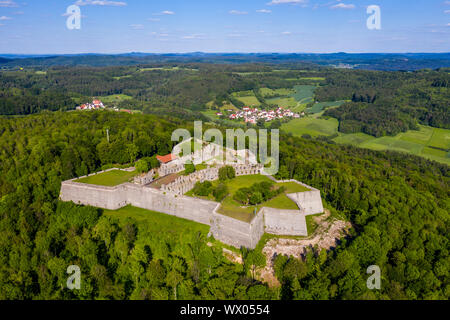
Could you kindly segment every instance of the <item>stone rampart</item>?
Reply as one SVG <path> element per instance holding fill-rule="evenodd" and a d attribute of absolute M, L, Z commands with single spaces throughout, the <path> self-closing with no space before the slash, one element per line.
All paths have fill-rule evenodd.
<path fill-rule="evenodd" d="M 75 182 L 76 178 L 62 183 L 60 197 L 61 201 L 72 201 L 77 204 L 93 206 L 112 210 L 116 210 L 128 205 L 159 212 L 190 220 L 211 226 L 211 234 L 218 240 L 236 247 L 242 247 L 255 248 L 264 232 L 279 235 L 307 236 L 307 229 L 305 215 L 324 212 L 320 195 L 320 191 L 295 180 L 283 181 L 281 182 L 296 182 L 310 189 L 311 191 L 290 194 L 286 195 L 299 205 L 300 210 L 283 210 L 263 207 L 250 223 L 238 220 L 218 213 L 219 203 L 212 201 L 189 197 L 174 192 L 170 192 L 135 183 L 126 183 L 114 187 L 100 186 Z M 189 182 L 189 188 L 198 179 L 210 179 L 214 180 L 218 178 L 218 168 L 209 168 L 204 172 L 200 171 L 194 174 L 195 179 L 189 181 L 184 179 L 177 182 L 180 187 L 187 188 Z M 237 175 L 256 174 L 262 170 L 262 166 L 235 165 Z"/>
<path fill-rule="evenodd" d="M 306 215 L 311 215 L 321 213 L 325 212 L 324 211 L 320 190 L 303 183 L 296 180 L 277 180 L 269 175 L 270 179 L 277 183 L 282 183 L 293 182 L 303 186 L 309 189 L 310 191 L 296 193 L 286 194 L 290 199 L 295 202 L 302 212 Z"/>
<path fill-rule="evenodd" d="M 263 207 L 262 210 L 264 217 L 265 224 L 266 230 L 265 228 L 266 233 L 278 235 L 305 236 L 308 236 L 305 215 L 301 211 L 297 210 L 285 210 Z"/>
<path fill-rule="evenodd" d="M 215 210 L 213 214 L 211 229 L 211 233 L 215 239 L 238 248 L 243 247 L 254 249 L 264 233 L 264 220 L 263 213 L 260 211 L 253 220 L 249 223 L 219 214 Z"/>

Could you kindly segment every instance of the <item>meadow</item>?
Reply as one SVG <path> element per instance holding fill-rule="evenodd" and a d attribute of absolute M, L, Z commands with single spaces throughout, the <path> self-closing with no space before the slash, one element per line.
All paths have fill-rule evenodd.
<path fill-rule="evenodd" d="M 252 107 L 259 107 L 261 104 L 259 100 L 256 97 L 253 91 L 239 91 L 241 92 L 236 92 L 232 94 L 234 97 L 243 103 L 247 106 Z"/>
<path fill-rule="evenodd" d="M 291 182 L 275 184 L 275 187 L 285 186 L 286 190 L 285 192 L 273 198 L 272 199 L 257 206 L 251 206 L 245 207 L 233 199 L 234 195 L 240 188 L 249 187 L 256 183 L 267 181 L 273 181 L 263 175 L 249 175 L 247 176 L 240 176 L 226 182 L 228 189 L 229 195 L 222 201 L 221 206 L 218 210 L 219 213 L 246 222 L 251 222 L 256 214 L 262 207 L 266 207 L 289 210 L 298 210 L 298 205 L 286 196 L 287 193 L 303 192 L 308 191 L 308 189 L 296 183 Z M 214 201 L 214 198 L 210 195 L 209 197 L 198 197 Z M 213 186 L 216 186 L 221 182 L 217 181 L 213 181 Z M 188 196 L 194 196 L 192 191 L 185 194 Z"/>
<path fill-rule="evenodd" d="M 114 103 L 118 103 L 125 100 L 132 99 L 132 97 L 124 94 L 113 94 L 115 95 L 103 96 L 99 96 L 98 99 L 99 99 L 106 105 L 108 105 Z"/>
<path fill-rule="evenodd" d="M 316 103 L 312 106 L 314 107 L 308 108 L 306 109 L 306 113 L 313 114 L 319 113 L 323 111 L 328 108 L 334 107 L 338 107 L 342 105 L 345 101 L 336 101 L 332 102 L 326 102 Z"/>
<path fill-rule="evenodd" d="M 409 153 L 442 163 L 450 164 L 450 130 L 419 125 L 420 130 L 416 131 L 410 130 L 393 137 L 388 136 L 377 138 L 363 133 L 347 134 L 338 132 L 338 127 L 339 123 L 337 119 L 331 118 L 325 119 L 320 117 L 324 112 L 298 119 L 295 119 L 283 124 L 281 128 L 284 132 L 292 134 L 296 136 L 310 135 L 311 137 L 339 135 L 332 140 L 339 144 L 348 144 L 359 147 L 373 150 L 382 151 L 390 150 Z"/>
<path fill-rule="evenodd" d="M 311 137 L 326 136 L 330 136 L 338 133 L 338 120 L 333 118 L 327 119 L 322 119 L 310 116 L 292 120 L 288 122 L 283 124 L 281 128 L 284 132 L 294 134 L 292 135 L 297 136 L 310 135 Z"/>
<path fill-rule="evenodd" d="M 349 144 L 363 148 L 382 151 L 387 150 L 405 152 L 424 157 L 428 159 L 443 163 L 450 164 L 450 130 L 446 129 L 442 129 L 419 125 L 420 131 L 414 131 L 410 130 L 393 137 L 385 137 L 377 138 L 362 133 L 352 134 L 340 134 L 340 136 L 334 139 L 335 142 L 343 144 Z"/>
<path fill-rule="evenodd" d="M 120 170 L 113 170 L 94 175 L 80 179 L 79 179 L 74 182 L 105 186 L 116 186 L 130 181 L 133 177 L 137 175 L 136 171 L 129 172 Z"/>
<path fill-rule="evenodd" d="M 130 206 L 127 206 L 117 210 L 103 210 L 103 214 L 117 219 L 122 223 L 126 223 L 128 219 L 133 219 L 139 223 L 145 222 L 150 230 L 156 234 L 162 233 L 177 234 L 186 232 L 196 234 L 194 233 L 200 232 L 206 235 L 209 230 L 209 226 L 197 223 L 193 221 L 184 219 L 153 211 Z"/>

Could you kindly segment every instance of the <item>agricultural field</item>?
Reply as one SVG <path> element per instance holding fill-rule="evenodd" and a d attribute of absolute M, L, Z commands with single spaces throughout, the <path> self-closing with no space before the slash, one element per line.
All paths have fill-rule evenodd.
<path fill-rule="evenodd" d="M 290 97 L 283 97 L 279 98 L 275 98 L 266 100 L 267 103 L 269 104 L 273 104 L 284 109 L 289 109 L 293 110 L 293 109 L 298 107 L 298 103 L 294 98 Z"/>
<path fill-rule="evenodd" d="M 288 96 L 296 92 L 292 89 L 286 88 L 275 89 L 265 88 L 261 88 L 259 91 L 261 95 L 265 98 L 268 98 L 276 96 Z"/>
<path fill-rule="evenodd" d="M 76 180 L 75 182 L 90 184 L 104 186 L 116 186 L 130 181 L 133 177 L 137 175 L 136 171 L 129 172 L 120 170 L 112 170 L 107 172 L 106 172 Z"/>
<path fill-rule="evenodd" d="M 247 106 L 258 107 L 262 104 L 260 102 L 255 96 L 253 91 L 240 91 L 242 92 L 237 92 L 232 94 L 234 97 L 243 103 Z"/>
<path fill-rule="evenodd" d="M 125 100 L 132 99 L 132 97 L 124 94 L 114 94 L 116 95 L 103 96 L 97 97 L 106 105 L 116 103 L 118 103 Z"/>
<path fill-rule="evenodd" d="M 290 121 L 282 125 L 281 130 L 287 133 L 291 133 L 295 136 L 301 136 L 307 134 L 312 137 L 325 136 L 330 136 L 336 134 L 338 131 L 338 120 L 333 118 L 327 119 L 322 119 L 314 117 L 303 117 L 305 118 L 295 119 Z"/>
<path fill-rule="evenodd" d="M 296 85 L 298 86 L 294 86 L 295 93 L 291 96 L 300 104 L 305 104 L 310 103 L 314 101 L 314 92 L 317 87 L 316 86 L 308 85 Z"/>
<path fill-rule="evenodd" d="M 341 106 L 345 101 L 337 101 L 333 102 L 323 102 L 314 104 L 313 107 L 309 108 L 306 109 L 306 113 L 313 114 L 319 113 L 323 111 L 328 108 L 337 107 Z"/>
<path fill-rule="evenodd" d="M 443 163 L 450 164 L 450 130 L 436 128 L 424 126 L 420 126 L 420 131 L 415 131 L 411 130 L 393 137 L 386 137 L 376 138 L 372 136 L 361 133 L 353 134 L 340 134 L 334 141 L 341 144 L 349 144 L 363 148 L 382 151 L 385 150 L 391 150 L 409 153 L 420 156 Z"/>

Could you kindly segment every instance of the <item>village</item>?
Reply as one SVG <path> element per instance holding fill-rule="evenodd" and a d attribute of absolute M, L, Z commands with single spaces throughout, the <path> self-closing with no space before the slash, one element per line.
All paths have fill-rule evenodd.
<path fill-rule="evenodd" d="M 81 106 L 77 106 L 76 109 L 77 110 L 91 110 L 104 109 L 105 107 L 102 101 L 96 99 L 91 103 L 82 104 Z"/>
<path fill-rule="evenodd" d="M 284 109 L 279 107 L 275 110 L 258 110 L 258 108 L 243 107 L 242 111 L 236 112 L 230 115 L 229 119 L 233 120 L 237 120 L 242 119 L 247 123 L 256 124 L 258 120 L 263 119 L 267 122 L 273 121 L 273 120 L 277 119 L 296 118 L 300 118 L 300 115 L 291 111 L 290 109 Z M 223 116 L 223 114 L 219 112 L 216 116 Z"/>
<path fill-rule="evenodd" d="M 76 110 L 80 111 L 89 110 L 97 110 L 106 109 L 113 110 L 117 112 L 125 112 L 131 114 L 134 112 L 132 110 L 124 109 L 120 109 L 117 107 L 111 107 L 113 108 L 106 107 L 102 101 L 97 99 L 95 99 L 91 102 L 93 103 L 86 103 L 76 107 Z"/>

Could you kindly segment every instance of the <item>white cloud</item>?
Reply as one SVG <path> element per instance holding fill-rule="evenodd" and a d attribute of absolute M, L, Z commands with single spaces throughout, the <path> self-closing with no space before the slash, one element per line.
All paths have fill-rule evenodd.
<path fill-rule="evenodd" d="M 161 14 L 166 15 L 174 15 L 175 13 L 176 12 L 166 10 L 166 11 L 161 12 Z"/>
<path fill-rule="evenodd" d="M 260 9 L 262 10 L 256 10 L 257 13 L 270 13 L 273 11 L 265 9 Z"/>
<path fill-rule="evenodd" d="M 0 21 L 11 20 L 13 19 L 10 17 L 4 16 L 0 16 Z"/>
<path fill-rule="evenodd" d="M 229 11 L 230 14 L 237 15 L 244 15 L 248 14 L 248 12 L 235 10 L 233 10 Z"/>
<path fill-rule="evenodd" d="M 308 0 L 273 0 L 267 5 L 289 4 L 304 4 L 308 2 Z"/>
<path fill-rule="evenodd" d="M 290 35 L 293 33 L 289 31 L 285 31 L 280 34 L 285 35 Z"/>
<path fill-rule="evenodd" d="M 126 6 L 127 4 L 126 2 L 118 1 L 98 0 L 77 0 L 77 2 L 75 4 L 79 6 L 91 5 L 102 6 Z"/>
<path fill-rule="evenodd" d="M 9 0 L 2 0 L 4 1 L 0 1 L 0 7 L 18 7 L 17 3 L 13 2 L 15 1 Z"/>
<path fill-rule="evenodd" d="M 140 24 L 131 24 L 130 27 L 134 30 L 142 30 L 144 29 L 144 25 Z"/>
<path fill-rule="evenodd" d="M 187 35 L 182 37 L 182 39 L 204 39 L 205 35 L 203 34 L 193 34 L 191 35 Z"/>
<path fill-rule="evenodd" d="M 340 3 L 335 5 L 334 5 L 329 8 L 334 9 L 354 9 L 355 7 L 355 5 L 353 4 L 348 4 Z"/>

